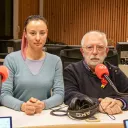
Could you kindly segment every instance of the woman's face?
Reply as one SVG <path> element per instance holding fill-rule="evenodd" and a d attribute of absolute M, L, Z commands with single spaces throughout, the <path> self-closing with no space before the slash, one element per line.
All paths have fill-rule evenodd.
<path fill-rule="evenodd" d="M 26 37 L 28 43 L 28 47 L 29 47 L 34 50 L 38 50 L 41 49 L 42 51 L 42 48 L 44 45 L 46 41 L 48 32 L 47 25 L 41 20 L 32 20 L 34 21 L 30 21 L 26 27 L 25 37 Z"/>

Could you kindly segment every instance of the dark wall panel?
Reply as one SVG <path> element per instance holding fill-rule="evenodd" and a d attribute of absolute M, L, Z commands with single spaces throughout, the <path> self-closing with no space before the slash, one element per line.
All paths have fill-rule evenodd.
<path fill-rule="evenodd" d="M 2 0 L 0 4 L 0 40 L 3 39 L 12 39 L 13 37 L 13 0 Z"/>

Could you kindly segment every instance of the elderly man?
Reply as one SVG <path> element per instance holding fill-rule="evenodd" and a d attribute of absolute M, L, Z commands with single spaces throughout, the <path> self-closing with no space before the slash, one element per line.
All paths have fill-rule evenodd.
<path fill-rule="evenodd" d="M 81 52 L 84 58 L 84 59 L 79 62 L 75 63 L 73 63 L 67 66 L 64 71 L 65 94 L 65 104 L 69 105 L 71 101 L 74 97 L 78 97 L 81 99 L 85 96 L 91 97 L 90 98 L 94 101 L 98 100 L 99 104 L 99 111 L 103 113 L 107 113 L 113 115 L 113 114 L 117 114 L 122 112 L 122 110 L 127 110 L 128 108 L 128 96 L 119 96 L 109 83 L 103 88 L 102 89 L 102 84 L 100 79 L 95 75 L 95 67 L 99 64 L 103 63 L 108 68 L 109 72 L 109 76 L 112 81 L 116 87 L 118 91 L 124 93 L 128 92 L 128 80 L 124 73 L 117 67 L 112 65 L 108 62 L 104 62 L 105 57 L 106 57 L 109 50 L 107 46 L 108 44 L 105 34 L 99 31 L 91 31 L 87 33 L 86 33 L 83 38 L 81 42 L 81 47 L 82 45 Z"/>

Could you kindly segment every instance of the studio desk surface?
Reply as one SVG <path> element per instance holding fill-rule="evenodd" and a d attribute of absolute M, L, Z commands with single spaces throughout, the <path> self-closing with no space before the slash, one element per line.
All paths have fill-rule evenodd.
<path fill-rule="evenodd" d="M 75 120 L 71 119 L 67 116 L 60 117 L 58 116 L 54 116 L 50 115 L 50 111 L 52 110 L 45 110 L 41 112 L 43 113 L 32 115 L 34 116 L 29 116 L 27 115 L 23 112 L 15 111 L 11 109 L 1 106 L 0 109 L 0 115 L 1 117 L 6 116 L 11 116 L 12 118 L 12 120 L 13 128 L 124 128 L 123 124 L 123 120 L 126 119 L 128 119 L 128 111 L 124 111 L 123 113 L 115 115 L 116 120 L 112 120 L 109 116 L 105 114 L 97 113 L 98 114 L 94 115 L 100 119 L 100 122 L 87 122 L 84 120 Z"/>

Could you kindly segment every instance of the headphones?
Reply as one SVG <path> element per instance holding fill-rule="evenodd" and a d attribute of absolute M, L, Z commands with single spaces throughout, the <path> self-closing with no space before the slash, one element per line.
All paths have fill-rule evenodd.
<path fill-rule="evenodd" d="M 90 117 L 94 115 L 98 110 L 99 103 L 97 102 L 95 102 L 87 96 L 85 96 L 81 99 L 77 97 L 74 97 L 71 101 L 68 108 L 67 112 L 68 116 L 69 116 L 76 119 L 85 119 Z"/>

